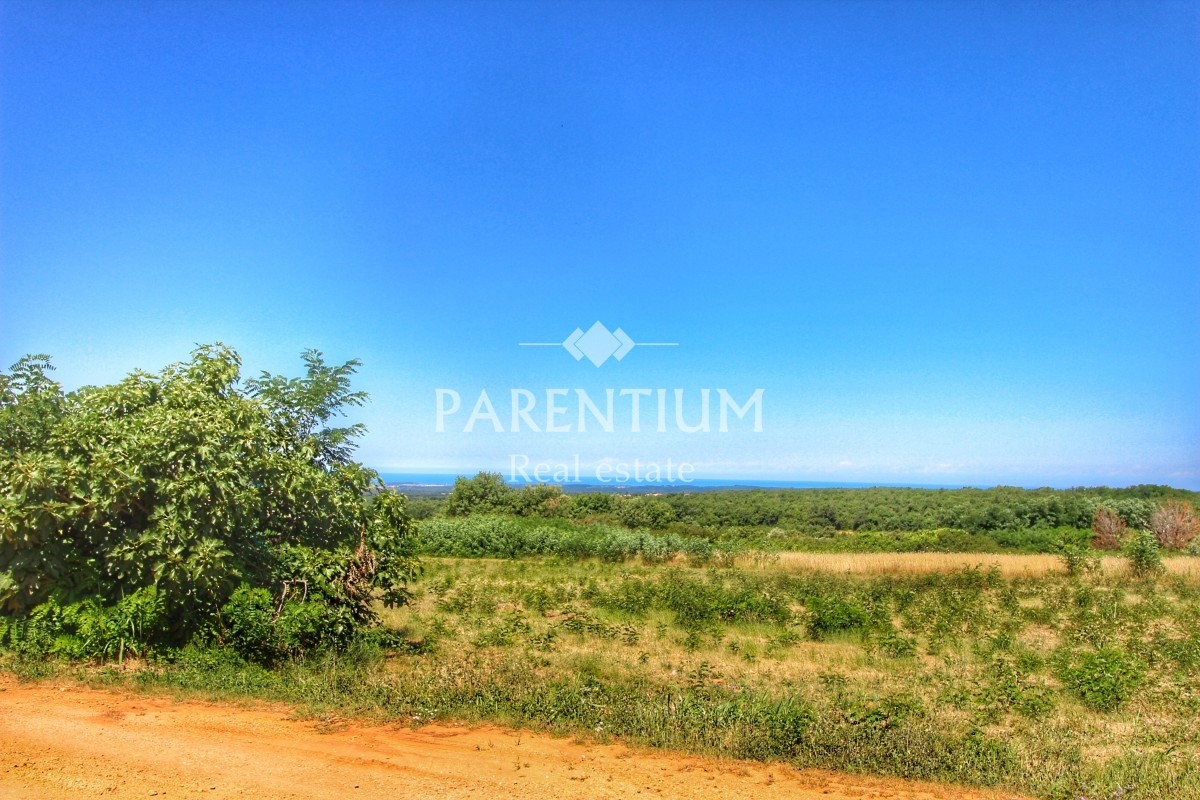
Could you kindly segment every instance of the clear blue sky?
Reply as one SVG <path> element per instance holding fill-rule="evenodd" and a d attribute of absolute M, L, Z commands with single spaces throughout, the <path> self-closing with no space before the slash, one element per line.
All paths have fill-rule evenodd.
<path fill-rule="evenodd" d="M 300 350 L 314 346 L 335 360 L 364 359 L 358 385 L 371 393 L 361 457 L 386 472 L 506 468 L 511 453 L 542 460 L 689 460 L 705 478 L 1043 485 L 1166 483 L 1200 489 L 1200 6 L 1194 3 L 202 3 L 5 2 L 0 5 L 0 360 L 7 365 L 26 352 L 50 352 L 66 386 L 114 381 L 133 368 L 158 369 L 201 342 L 224 341 L 243 353 L 248 371 L 298 372 Z M 470 406 L 486 387 L 506 425 L 510 388 L 546 388 L 684 388 L 723 387 L 739 397 L 763 387 L 763 433 L 639 433 L 533 434 L 461 429 Z M 520 348 L 517 342 L 557 342 L 599 320 L 641 342 L 679 342 L 678 348 L 639 348 L 598 368 L 557 348 Z M 441 435 L 435 432 L 434 389 L 457 389 L 466 407 Z"/>

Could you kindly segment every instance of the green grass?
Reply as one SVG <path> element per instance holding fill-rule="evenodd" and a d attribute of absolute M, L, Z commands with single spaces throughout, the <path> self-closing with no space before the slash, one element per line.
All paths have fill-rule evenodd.
<path fill-rule="evenodd" d="M 218 649 L 189 648 L 138 671 L 49 665 L 7 658 L 6 667 L 34 677 L 55 669 L 100 682 L 232 698 L 257 697 L 294 703 L 309 714 L 335 713 L 419 724 L 435 719 L 484 720 L 702 753 L 785 761 L 795 765 L 1009 788 L 1047 798 L 1200 798 L 1200 588 L 1179 578 L 1136 581 L 1114 576 L 1007 578 L 983 568 L 928 575 L 841 575 L 771 569 L 581 560 L 550 557 L 509 560 L 428 559 L 411 606 L 383 612 L 391 636 L 359 643 L 348 652 L 263 670 Z"/>

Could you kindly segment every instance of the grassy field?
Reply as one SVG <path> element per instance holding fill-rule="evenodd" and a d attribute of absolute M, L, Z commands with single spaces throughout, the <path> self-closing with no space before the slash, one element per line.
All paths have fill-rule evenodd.
<path fill-rule="evenodd" d="M 1069 578 L 1056 560 L 1033 556 L 779 555 L 744 557 L 730 567 L 566 559 L 429 559 L 411 606 L 383 612 L 391 641 L 269 670 L 248 665 L 223 650 L 191 648 L 146 670 L 80 669 L 88 679 L 235 697 L 251 696 L 293 701 L 314 715 L 347 714 L 418 725 L 436 719 L 482 720 L 708 754 L 787 761 L 791 764 L 1015 789 L 1047 798 L 1200 798 L 1200 592 L 1193 559 L 1170 559 L 1171 572 L 1152 580 L 1134 580 L 1110 562 L 1100 572 Z M 15 668 L 37 675 L 55 667 L 26 663 Z"/>

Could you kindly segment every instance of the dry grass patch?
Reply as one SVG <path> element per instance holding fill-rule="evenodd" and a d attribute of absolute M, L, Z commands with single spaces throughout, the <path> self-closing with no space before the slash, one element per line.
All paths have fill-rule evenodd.
<path fill-rule="evenodd" d="M 1064 574 L 1065 570 L 1061 557 L 1046 554 L 930 553 L 820 553 L 787 552 L 778 554 L 771 565 L 765 565 L 751 556 L 741 560 L 738 565 L 747 569 L 773 569 L 794 572 L 813 571 L 861 575 L 920 575 L 955 572 L 970 568 L 995 569 L 1006 578 L 1028 577 L 1033 578 Z M 1179 556 L 1163 560 L 1167 573 L 1200 583 L 1200 556 Z M 1120 576 L 1126 573 L 1128 566 L 1126 559 L 1114 555 L 1101 558 L 1101 570 L 1104 575 Z"/>

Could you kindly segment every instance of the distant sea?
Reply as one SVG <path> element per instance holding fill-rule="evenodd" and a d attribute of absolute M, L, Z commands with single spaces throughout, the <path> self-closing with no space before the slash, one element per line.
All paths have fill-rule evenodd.
<path fill-rule="evenodd" d="M 598 491 L 609 490 L 627 492 L 632 490 L 642 492 L 662 491 L 736 489 L 870 488 L 875 487 L 936 489 L 989 488 L 985 485 L 893 483 L 873 482 L 845 482 L 778 480 L 739 477 L 723 479 L 697 479 L 689 482 L 633 481 L 622 483 L 610 482 L 606 483 L 581 481 L 561 484 L 566 491 Z M 458 475 L 451 473 L 401 473 L 384 472 L 380 475 L 387 485 L 423 490 L 432 493 L 451 488 Z M 509 481 L 510 485 L 518 487 L 535 481 Z"/>

